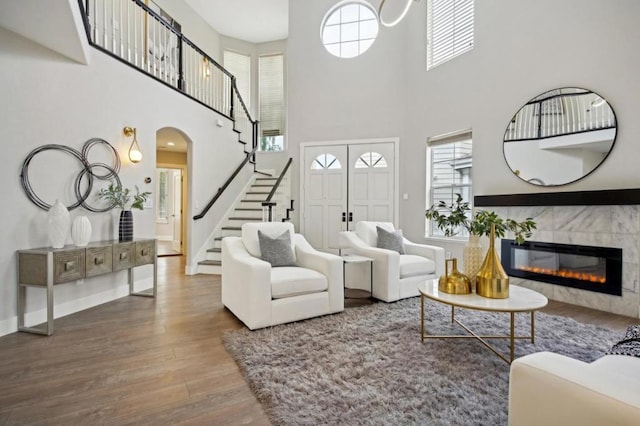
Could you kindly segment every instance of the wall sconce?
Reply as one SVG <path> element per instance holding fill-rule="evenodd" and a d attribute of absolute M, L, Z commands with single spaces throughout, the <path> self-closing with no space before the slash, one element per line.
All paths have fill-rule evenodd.
<path fill-rule="evenodd" d="M 133 140 L 128 153 L 130 161 L 133 163 L 137 163 L 141 161 L 142 155 L 137 139 L 136 128 L 129 127 L 125 127 L 123 130 L 124 135 L 128 137 L 133 135 Z"/>
<path fill-rule="evenodd" d="M 208 59 L 205 57 L 203 57 L 203 77 L 205 78 L 209 78 L 210 76 L 210 65 Z"/>

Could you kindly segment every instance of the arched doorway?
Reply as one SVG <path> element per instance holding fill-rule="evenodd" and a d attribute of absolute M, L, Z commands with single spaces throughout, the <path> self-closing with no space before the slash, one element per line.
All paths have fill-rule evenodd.
<path fill-rule="evenodd" d="M 155 178 L 156 186 L 155 221 L 156 237 L 158 241 L 158 256 L 177 256 L 186 255 L 188 232 L 187 222 L 188 190 L 188 162 L 190 145 L 188 137 L 180 130 L 170 127 L 157 130 L 156 135 L 156 169 Z"/>

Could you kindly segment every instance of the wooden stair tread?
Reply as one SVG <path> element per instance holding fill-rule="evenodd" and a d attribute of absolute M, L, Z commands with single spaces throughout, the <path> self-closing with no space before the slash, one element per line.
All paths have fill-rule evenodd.
<path fill-rule="evenodd" d="M 236 230 L 240 231 L 241 229 L 241 227 L 225 226 L 227 227 L 223 227 L 220 229 L 225 230 Z"/>
<path fill-rule="evenodd" d="M 262 221 L 262 218 L 252 217 L 229 217 L 228 220 L 239 220 L 256 221 Z"/>
<path fill-rule="evenodd" d="M 262 209 L 260 208 L 236 208 L 233 210 L 240 211 L 260 211 L 261 213 Z"/>
<path fill-rule="evenodd" d="M 221 248 L 211 248 L 206 250 L 208 251 L 206 252 L 217 253 L 221 253 Z"/>
<path fill-rule="evenodd" d="M 221 266 L 221 261 L 209 260 L 204 260 L 197 263 L 200 265 L 215 266 Z"/>

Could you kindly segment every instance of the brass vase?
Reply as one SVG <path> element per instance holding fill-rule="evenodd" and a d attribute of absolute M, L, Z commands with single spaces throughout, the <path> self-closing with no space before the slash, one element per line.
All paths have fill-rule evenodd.
<path fill-rule="evenodd" d="M 472 292 L 470 279 L 465 275 L 461 273 L 457 270 L 457 258 L 445 260 L 445 274 L 439 278 L 438 286 L 438 290 L 445 293 L 454 294 L 468 294 Z M 452 270 L 449 272 L 448 266 L 450 261 L 452 264 Z"/>
<path fill-rule="evenodd" d="M 502 266 L 495 249 L 495 227 L 492 223 L 490 233 L 490 245 L 483 263 L 476 277 L 476 293 L 481 296 L 489 298 L 502 299 L 509 297 L 509 278 Z"/>

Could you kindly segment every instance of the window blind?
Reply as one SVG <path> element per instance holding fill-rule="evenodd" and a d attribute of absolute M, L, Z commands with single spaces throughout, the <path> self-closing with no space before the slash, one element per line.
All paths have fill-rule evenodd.
<path fill-rule="evenodd" d="M 281 136 L 284 132 L 284 63 L 282 54 L 263 56 L 259 57 L 259 79 L 261 136 Z"/>
<path fill-rule="evenodd" d="M 428 70 L 473 48 L 474 38 L 474 0 L 428 0 L 427 11 L 427 70 Z"/>
<path fill-rule="evenodd" d="M 251 60 L 250 56 L 227 50 L 225 50 L 223 56 L 224 66 L 231 74 L 235 76 L 239 93 L 247 108 L 250 109 L 251 97 Z"/>

